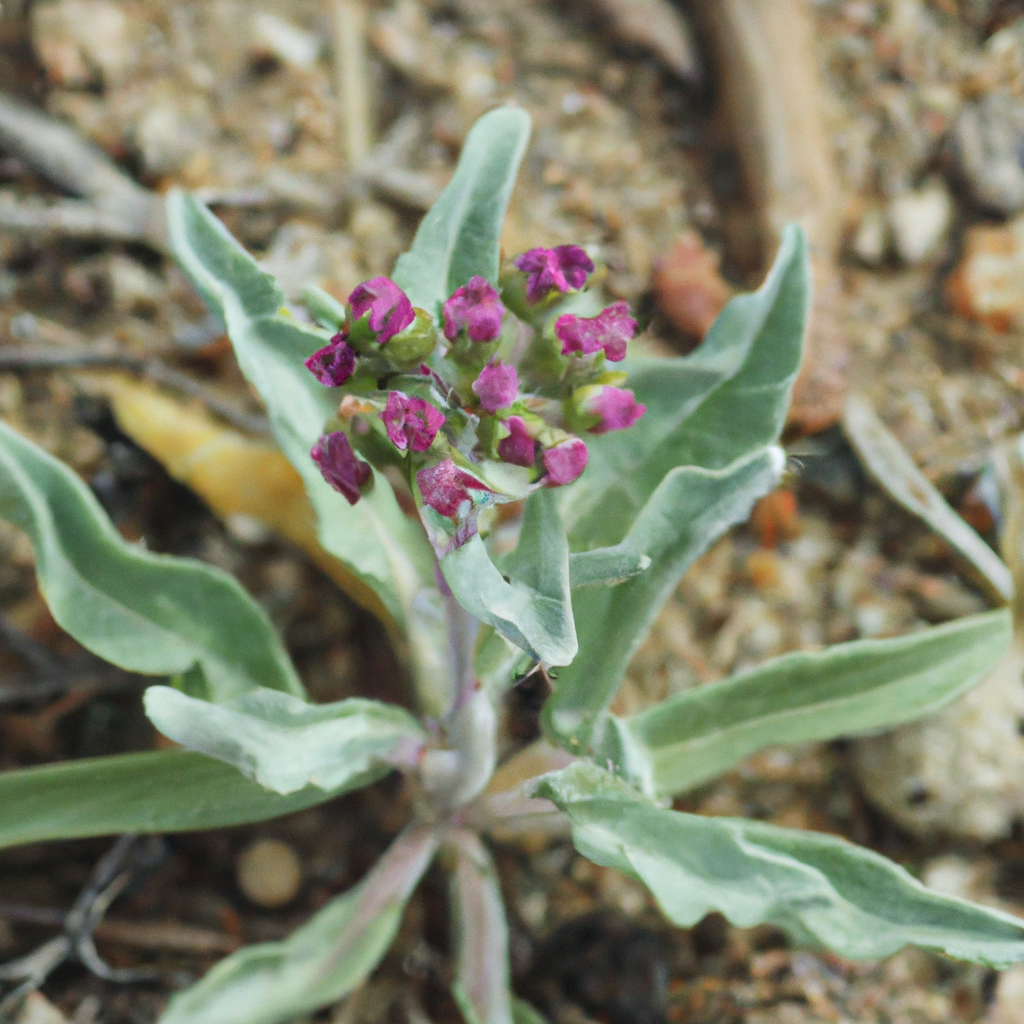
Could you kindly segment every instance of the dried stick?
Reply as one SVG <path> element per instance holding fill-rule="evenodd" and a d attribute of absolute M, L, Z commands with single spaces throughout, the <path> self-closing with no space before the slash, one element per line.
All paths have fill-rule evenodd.
<path fill-rule="evenodd" d="M 359 0 L 335 0 L 333 8 L 334 16 L 334 61 L 339 119 L 347 166 L 351 170 L 358 168 L 366 158 L 371 148 L 370 100 L 367 86 L 369 79 L 365 46 L 366 20 L 365 10 Z"/>
<path fill-rule="evenodd" d="M 112 968 L 101 959 L 96 949 L 93 934 L 111 904 L 144 873 L 154 866 L 163 851 L 162 841 L 151 838 L 141 843 L 135 834 L 121 837 L 98 863 L 89 882 L 63 920 L 63 934 L 47 942 L 26 956 L 0 967 L 0 980 L 22 981 L 19 985 L 0 1001 L 0 1022 L 7 1022 L 29 993 L 38 989 L 55 969 L 73 956 L 100 978 L 121 983 L 153 979 L 154 971 Z"/>
<path fill-rule="evenodd" d="M 159 197 L 139 185 L 123 172 L 97 147 L 83 138 L 71 127 L 4 94 L 0 94 L 0 148 L 19 157 L 58 187 L 83 199 L 82 203 L 62 202 L 44 214 L 45 208 L 16 206 L 0 212 L 0 223 L 7 227 L 144 240 L 161 248 L 166 244 L 164 220 Z"/>
<path fill-rule="evenodd" d="M 140 375 L 199 400 L 213 413 L 235 426 L 250 433 L 269 434 L 269 426 L 265 417 L 248 413 L 238 408 L 232 403 L 213 394 L 199 382 L 182 372 L 169 367 L 154 359 L 136 357 L 123 352 L 98 350 L 91 348 L 22 345 L 0 349 L 0 371 L 23 371 L 43 369 L 116 369 Z"/>

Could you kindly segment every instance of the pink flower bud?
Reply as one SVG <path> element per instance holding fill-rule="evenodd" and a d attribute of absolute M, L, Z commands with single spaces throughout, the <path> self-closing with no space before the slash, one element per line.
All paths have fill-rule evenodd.
<path fill-rule="evenodd" d="M 312 459 L 319 467 L 322 474 L 331 487 L 343 495 L 352 506 L 360 499 L 360 489 L 370 478 L 372 472 L 370 465 L 357 458 L 345 433 L 340 430 L 323 436 L 315 443 L 310 453 Z"/>
<path fill-rule="evenodd" d="M 369 313 L 368 323 L 370 328 L 377 336 L 377 343 L 384 345 L 394 336 L 414 322 L 415 315 L 411 302 L 401 288 L 388 278 L 379 276 L 360 285 L 348 296 L 353 318 L 357 320 Z"/>
<path fill-rule="evenodd" d="M 599 422 L 587 430 L 591 433 L 600 434 L 630 427 L 645 413 L 647 407 L 637 402 L 632 391 L 606 385 L 596 389 L 580 403 L 581 411 L 592 416 L 599 416 Z"/>
<path fill-rule="evenodd" d="M 500 409 L 510 407 L 518 396 L 518 375 L 514 366 L 505 364 L 499 363 L 485 366 L 477 379 L 472 385 L 472 390 L 479 397 L 481 407 L 485 412 L 494 413 Z"/>
<path fill-rule="evenodd" d="M 572 437 L 546 450 L 543 455 L 543 462 L 548 475 L 547 482 L 549 486 L 561 486 L 575 481 L 585 470 L 589 456 L 586 445 L 580 438 Z"/>
<path fill-rule="evenodd" d="M 563 293 L 582 287 L 588 274 L 594 270 L 594 264 L 581 247 L 574 245 L 562 245 L 552 249 L 538 248 L 532 249 L 516 258 L 513 264 L 527 275 L 526 296 L 528 302 L 535 303 L 541 300 L 554 288 Z"/>
<path fill-rule="evenodd" d="M 609 361 L 620 361 L 625 357 L 627 344 L 633 337 L 637 328 L 637 322 L 629 313 L 628 305 L 624 300 L 608 307 L 594 318 L 584 318 L 569 314 L 560 316 L 555 323 L 555 335 L 562 343 L 562 354 L 567 355 L 571 353 L 590 354 L 603 349 Z"/>
<path fill-rule="evenodd" d="M 530 468 L 534 467 L 536 456 L 536 443 L 534 439 L 528 432 L 523 417 L 511 416 L 506 422 L 511 434 L 498 442 L 497 449 L 499 457 L 503 462 Z"/>
<path fill-rule="evenodd" d="M 304 365 L 310 370 L 319 382 L 329 387 L 338 387 L 348 380 L 354 371 L 356 359 L 355 352 L 348 343 L 344 334 L 338 332 L 331 339 L 329 344 L 316 352 L 304 361 Z"/>
<path fill-rule="evenodd" d="M 499 336 L 505 308 L 501 302 L 497 291 L 482 276 L 473 276 L 465 286 L 459 288 L 443 306 L 444 334 L 449 341 L 454 341 L 464 327 L 469 337 L 474 342 L 491 342 Z"/>
<path fill-rule="evenodd" d="M 380 415 L 390 439 L 400 451 L 410 450 L 420 452 L 429 449 L 445 419 L 444 414 L 429 402 L 417 397 L 411 397 L 400 391 L 391 391 L 388 397 L 385 409 Z"/>
<path fill-rule="evenodd" d="M 448 458 L 436 465 L 419 470 L 416 475 L 416 480 L 425 503 L 443 516 L 451 518 L 457 514 L 464 502 L 471 501 L 470 490 L 490 491 L 485 484 L 457 466 L 452 459 Z"/>

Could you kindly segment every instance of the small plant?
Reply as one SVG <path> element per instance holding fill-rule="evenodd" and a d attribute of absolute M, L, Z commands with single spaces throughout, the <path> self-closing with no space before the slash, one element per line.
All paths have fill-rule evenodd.
<path fill-rule="evenodd" d="M 195 286 L 225 321 L 242 369 L 264 398 L 278 443 L 302 476 L 318 517 L 320 542 L 351 572 L 352 594 L 383 617 L 415 685 L 416 713 L 366 698 L 312 705 L 267 618 L 231 577 L 196 562 L 146 553 L 120 540 L 84 483 L 61 464 L 0 424 L 0 514 L 28 532 L 42 589 L 57 622 L 86 647 L 125 669 L 172 678 L 145 691 L 146 711 L 159 730 L 185 748 L 71 762 L 0 774 L 0 845 L 110 833 L 200 829 L 261 820 L 320 803 L 400 769 L 418 791 L 415 816 L 363 881 L 325 906 L 284 942 L 243 948 L 171 1001 L 161 1024 L 275 1024 L 339 999 L 368 977 L 395 936 L 405 903 L 439 849 L 453 872 L 454 993 L 469 1024 L 537 1020 L 510 992 L 506 920 L 486 834 L 524 814 L 564 814 L 582 854 L 644 882 L 669 920 L 685 926 L 716 910 L 741 927 L 771 921 L 800 941 L 856 958 L 882 957 L 909 943 L 999 968 L 1024 958 L 1024 921 L 929 891 L 894 863 L 833 836 L 673 811 L 667 802 L 771 743 L 825 739 L 882 729 L 927 713 L 979 681 L 1009 646 L 1010 616 L 999 610 L 894 640 L 856 642 L 776 659 L 749 673 L 688 691 L 627 719 L 608 711 L 628 663 L 686 568 L 780 479 L 786 461 L 777 443 L 801 354 L 809 292 L 805 238 L 791 227 L 762 289 L 730 302 L 699 349 L 683 359 L 624 359 L 637 325 L 623 302 L 604 307 L 587 281 L 595 266 L 579 246 L 536 249 L 501 264 L 499 233 L 530 125 L 524 112 L 505 107 L 482 117 L 467 139 L 456 173 L 391 275 L 359 286 L 344 305 L 316 289 L 306 293 L 306 320 L 284 308 L 280 290 L 198 201 L 177 192 L 167 204 L 173 250 Z M 543 724 L 551 770 L 510 793 L 489 790 L 499 750 L 498 710 L 509 687 L 539 666 L 553 669 Z M 521 519 L 496 510 L 523 502 Z"/>

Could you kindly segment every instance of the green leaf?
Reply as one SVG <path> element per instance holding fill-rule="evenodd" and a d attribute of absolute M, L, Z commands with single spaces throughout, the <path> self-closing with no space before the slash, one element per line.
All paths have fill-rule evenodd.
<path fill-rule="evenodd" d="M 615 694 L 631 658 L 649 630 L 661 606 L 691 563 L 731 525 L 746 518 L 755 500 L 776 485 L 785 459 L 778 448 L 767 448 L 722 470 L 683 467 L 669 471 L 628 533 L 626 542 L 652 562 L 647 571 L 612 588 L 586 588 L 573 592 L 573 608 L 580 635 L 580 654 L 569 667 L 560 671 L 554 693 L 545 706 L 545 720 L 554 737 L 574 753 L 587 747 L 594 729 Z"/>
<path fill-rule="evenodd" d="M 40 588 L 54 618 L 65 631 L 98 656 L 129 671 L 157 675 L 185 673 L 196 664 L 201 667 L 212 699 L 225 700 L 261 686 L 301 695 L 302 688 L 289 659 L 268 618 L 235 579 L 220 570 L 196 561 L 151 553 L 122 540 L 89 488 L 65 465 L 0 422 L 0 516 L 26 532 L 33 546 Z"/>
<path fill-rule="evenodd" d="M 826 946 L 853 960 L 885 957 L 910 944 L 1001 969 L 1024 958 L 1024 922 L 1004 913 L 933 892 L 884 857 L 839 838 L 740 819 L 707 818 L 656 807 L 611 773 L 583 761 L 540 779 L 534 793 L 551 800 L 570 816 L 576 848 L 595 863 L 617 868 L 647 884 L 667 917 L 678 925 L 691 926 L 709 912 L 718 911 L 737 927 L 769 922 L 786 930 L 799 942 Z"/>
<path fill-rule="evenodd" d="M 796 653 L 777 658 L 750 672 L 715 683 L 694 688 L 626 720 L 610 719 L 610 735 L 601 752 L 620 765 L 625 776 L 649 795 L 675 795 L 714 777 L 749 755 L 771 744 L 819 741 L 889 728 L 936 710 L 986 677 L 1008 647 L 1013 632 L 1009 611 L 1002 610 L 970 617 L 896 639 L 855 641 L 812 653 Z"/>
<path fill-rule="evenodd" d="M 442 303 L 476 274 L 497 285 L 501 232 L 514 182 L 530 133 L 530 116 L 520 108 L 502 107 L 485 114 L 475 124 L 466 139 L 453 178 L 421 222 L 410 251 L 399 257 L 392 279 L 405 290 L 413 304 L 438 317 Z"/>
<path fill-rule="evenodd" d="M 547 1024 L 546 1019 L 527 1002 L 518 998 L 514 998 L 512 1002 L 512 1016 L 513 1024 Z"/>
<path fill-rule="evenodd" d="M 325 344 L 327 336 L 279 312 L 284 298 L 272 277 L 262 271 L 203 204 L 179 191 L 168 196 L 168 220 L 172 248 L 178 261 L 203 296 L 224 319 L 242 371 L 265 401 L 277 443 L 301 475 L 319 522 L 319 540 L 324 548 L 348 566 L 388 615 L 401 653 L 421 660 L 415 667 L 419 681 L 443 679 L 444 649 L 434 624 L 443 620 L 433 579 L 434 556 L 420 524 L 402 513 L 389 483 L 375 471 L 372 484 L 354 507 L 328 485 L 308 454 L 328 419 L 336 413 L 337 393 L 319 384 L 303 365 L 303 360 Z M 434 712 L 445 707 L 445 695 L 421 694 Z M 412 637 L 408 651 L 400 648 L 406 636 Z M 373 607 L 363 594 L 354 597 Z"/>
<path fill-rule="evenodd" d="M 456 939 L 456 975 L 453 991 L 467 1024 L 513 1024 L 513 1011 L 509 986 L 508 929 L 504 905 L 493 859 L 475 834 L 460 829 L 450 837 L 456 852 L 451 899 Z"/>
<path fill-rule="evenodd" d="M 225 762 L 268 789 L 287 795 L 311 784 L 323 790 L 335 790 L 373 770 L 383 767 L 402 749 L 418 749 L 425 741 L 424 731 L 410 714 L 398 706 L 357 698 L 318 706 L 272 690 L 257 690 L 227 704 L 214 705 L 165 686 L 148 687 L 144 699 L 147 715 L 162 733 L 188 749 Z"/>
<path fill-rule="evenodd" d="M 150 833 L 202 830 L 266 820 L 319 804 L 351 789 L 367 785 L 387 773 L 378 767 L 331 794 L 312 786 L 287 796 L 270 793 L 222 762 L 191 752 L 173 750 L 90 758 L 0 773 L 0 847 L 47 841 L 131 832 Z"/>
<path fill-rule="evenodd" d="M 599 586 L 606 586 L 622 582 L 645 571 L 650 565 L 650 558 L 640 552 L 628 541 L 624 541 L 619 544 L 585 552 L 569 553 L 570 581 L 571 588 Z"/>
<path fill-rule="evenodd" d="M 441 569 L 458 602 L 474 616 L 493 627 L 511 642 L 538 659 L 556 665 L 566 665 L 576 656 L 577 646 L 569 586 L 569 549 L 551 490 L 540 489 L 527 500 L 518 546 L 507 566 L 508 582 L 493 564 L 479 534 L 440 560 Z"/>
<path fill-rule="evenodd" d="M 422 826 L 405 831 L 357 886 L 327 904 L 286 940 L 246 947 L 217 964 L 198 984 L 174 997 L 157 1024 L 278 1024 L 342 998 L 370 974 L 393 941 L 406 903 L 437 849 L 438 839 L 434 826 Z"/>
<path fill-rule="evenodd" d="M 561 509 L 573 552 L 619 543 L 669 470 L 683 465 L 718 470 L 776 441 L 781 431 L 801 357 L 810 295 L 806 240 L 798 226 L 785 229 L 777 259 L 763 286 L 755 293 L 737 297 L 727 305 L 700 346 L 684 358 L 625 362 L 627 385 L 646 406 L 646 413 L 632 428 L 587 439 L 590 457 L 586 473 L 562 496 Z"/>

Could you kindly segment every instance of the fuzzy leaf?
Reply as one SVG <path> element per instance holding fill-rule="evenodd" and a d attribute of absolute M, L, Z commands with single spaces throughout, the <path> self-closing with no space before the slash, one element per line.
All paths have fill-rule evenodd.
<path fill-rule="evenodd" d="M 226 762 L 266 788 L 285 795 L 311 784 L 323 790 L 335 790 L 370 771 L 386 765 L 401 747 L 416 749 L 426 740 L 422 728 L 408 712 L 398 706 L 357 698 L 318 706 L 272 690 L 257 690 L 219 707 L 166 686 L 148 687 L 144 699 L 147 716 L 162 733 L 186 748 Z"/>
<path fill-rule="evenodd" d="M 640 574 L 650 566 L 650 560 L 648 556 L 641 553 L 628 541 L 624 541 L 620 544 L 585 552 L 569 553 L 570 588 L 613 585 Z"/>
<path fill-rule="evenodd" d="M 311 786 L 285 797 L 269 792 L 220 761 L 186 751 L 172 750 L 83 759 L 0 773 L 0 847 L 129 832 L 150 833 L 202 830 L 265 820 L 320 804 L 348 790 L 367 785 L 386 774 L 386 768 L 375 768 L 332 793 Z"/>
<path fill-rule="evenodd" d="M 513 1024 L 514 1017 L 509 985 L 508 930 L 504 905 L 493 859 L 475 834 L 460 830 L 451 836 L 457 856 L 452 883 L 451 904 L 456 936 L 456 975 L 454 993 L 467 1024 Z"/>
<path fill-rule="evenodd" d="M 682 467 L 669 472 L 627 534 L 626 542 L 651 560 L 648 570 L 614 587 L 581 589 L 573 592 L 573 608 L 580 635 L 580 654 L 571 665 L 560 671 L 554 693 L 545 706 L 545 721 L 558 741 L 574 752 L 587 748 L 594 729 L 615 694 L 631 658 L 643 640 L 662 605 L 688 567 L 724 531 L 747 516 L 755 500 L 776 485 L 784 460 L 781 450 L 771 447 L 721 470 Z"/>
<path fill-rule="evenodd" d="M 513 185 L 530 133 L 530 116 L 520 108 L 502 107 L 485 114 L 474 125 L 466 139 L 453 178 L 421 222 L 410 251 L 399 257 L 392 279 L 405 290 L 413 304 L 439 318 L 441 304 L 476 274 L 497 285 L 501 233 Z"/>
<path fill-rule="evenodd" d="M 553 493 L 543 489 L 534 493 L 527 502 L 518 545 L 507 566 L 508 583 L 493 564 L 478 534 L 439 562 L 445 578 L 460 604 L 473 615 L 492 626 L 512 643 L 542 661 L 557 665 L 566 665 L 576 656 L 577 646 L 569 586 L 569 553 Z"/>
<path fill-rule="evenodd" d="M 587 762 L 577 762 L 566 769 L 540 778 L 534 793 L 551 800 L 570 816 L 576 848 L 595 863 L 616 868 L 647 884 L 667 917 L 680 926 L 691 926 L 709 912 L 718 911 L 737 927 L 769 922 L 788 931 L 798 942 L 826 946 L 852 960 L 885 957 L 910 944 L 1001 969 L 1024 958 L 1024 922 L 1007 914 L 929 890 L 900 867 L 880 855 L 836 837 L 740 819 L 710 818 L 658 808 L 613 774 Z"/>
<path fill-rule="evenodd" d="M 351 568 L 356 577 L 379 597 L 391 620 L 396 640 L 413 633 L 416 638 L 410 645 L 413 656 L 424 660 L 416 666 L 419 681 L 437 678 L 443 658 L 432 623 L 442 620 L 433 579 L 434 556 L 420 524 L 404 515 L 387 480 L 377 472 L 358 504 L 351 506 L 327 484 L 308 453 L 337 407 L 337 395 L 317 382 L 303 365 L 303 359 L 325 343 L 325 335 L 280 312 L 283 297 L 272 277 L 264 272 L 202 204 L 182 192 L 172 192 L 168 198 L 168 218 L 171 244 L 178 261 L 201 294 L 225 320 L 241 369 L 265 401 L 276 440 L 301 476 L 318 518 L 321 546 Z M 442 706 L 444 698 L 423 694 L 426 704 Z"/>
<path fill-rule="evenodd" d="M 311 1012 L 346 995 L 371 973 L 394 939 L 405 904 L 437 849 L 437 834 L 432 826 L 422 826 L 403 832 L 360 884 L 328 903 L 285 941 L 248 946 L 220 962 L 197 984 L 174 997 L 157 1024 L 277 1024 Z"/>
<path fill-rule="evenodd" d="M 625 776 L 650 795 L 675 795 L 715 777 L 749 755 L 771 744 L 827 740 L 890 728 L 929 713 L 965 692 L 988 674 L 1009 646 L 1012 633 L 1009 612 L 1003 610 L 970 617 L 895 639 L 854 641 L 817 652 L 796 653 L 777 658 L 750 672 L 686 691 L 627 720 L 609 719 L 609 733 L 601 751 L 622 767 Z"/>
<path fill-rule="evenodd" d="M 619 543 L 668 472 L 679 466 L 719 469 L 778 440 L 802 354 L 810 290 L 805 235 L 794 225 L 784 231 L 778 257 L 763 286 L 756 293 L 735 297 L 722 312 L 699 347 L 687 357 L 665 360 L 628 361 L 622 365 L 630 374 L 626 384 L 646 407 L 646 414 L 631 428 L 587 439 L 590 459 L 585 475 L 563 494 L 561 509 L 573 552 Z"/>
<path fill-rule="evenodd" d="M 33 546 L 40 589 L 57 623 L 91 652 L 126 670 L 155 675 L 180 674 L 200 665 L 212 699 L 227 700 L 260 686 L 301 695 L 303 688 L 268 618 L 234 578 L 215 568 L 197 561 L 155 554 L 129 544 L 118 534 L 89 488 L 66 466 L 0 422 L 0 516 L 27 532 Z"/>

